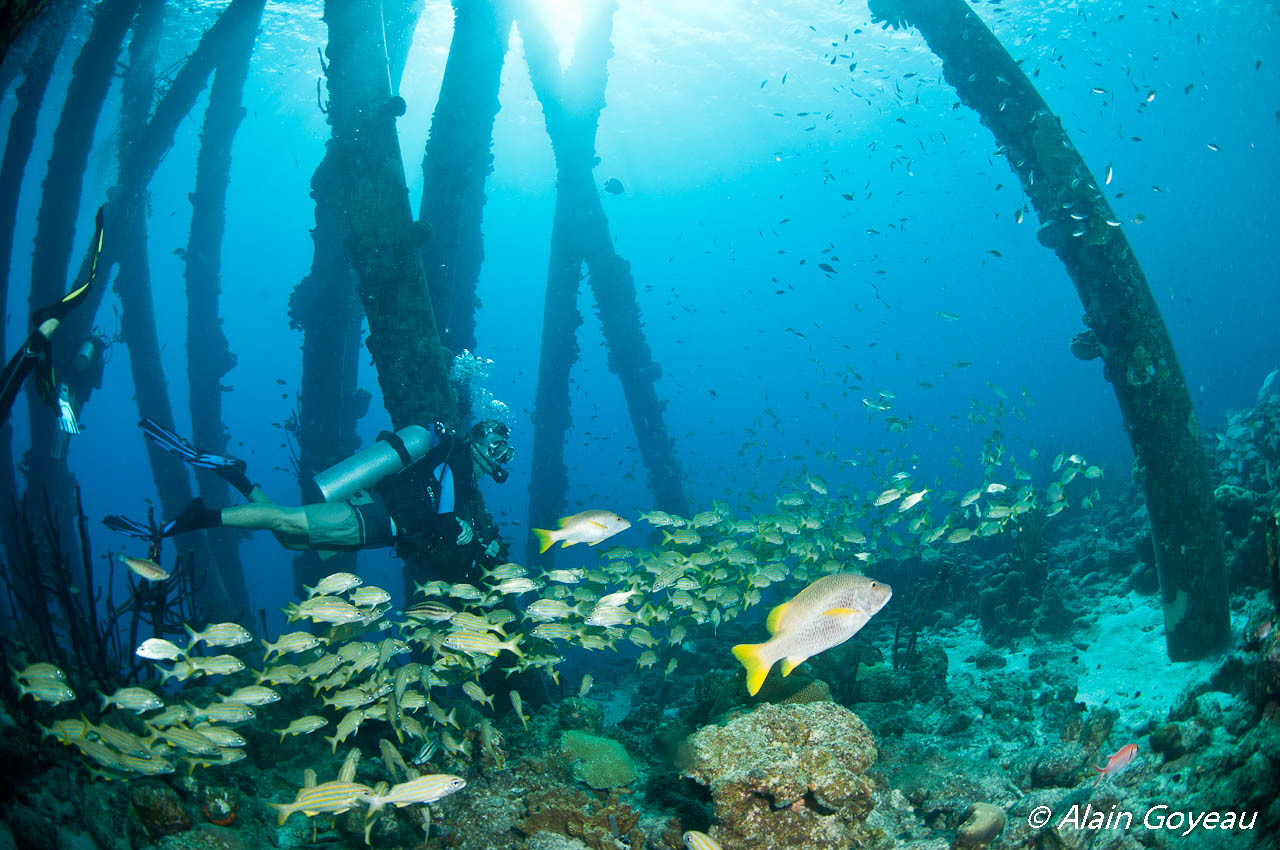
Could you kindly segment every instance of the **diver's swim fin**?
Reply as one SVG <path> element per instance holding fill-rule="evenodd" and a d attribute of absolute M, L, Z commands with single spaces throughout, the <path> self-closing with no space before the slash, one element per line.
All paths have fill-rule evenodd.
<path fill-rule="evenodd" d="M 169 537 L 184 532 L 203 529 L 221 527 L 222 523 L 220 509 L 213 509 L 206 507 L 201 498 L 196 496 L 183 510 L 178 516 L 162 525 L 159 531 L 159 537 Z"/>
<path fill-rule="evenodd" d="M 75 287 L 57 302 L 34 312 L 30 317 L 35 329 L 7 364 L 0 376 L 0 422 L 7 420 L 24 381 L 33 370 L 37 372 L 37 389 L 41 400 L 47 404 L 56 404 L 57 395 L 51 348 L 50 336 L 69 312 L 86 298 L 96 275 L 103 242 L 103 209 L 99 208 L 96 218 L 96 228 L 91 257 L 90 270 L 87 280 Z M 53 325 L 44 327 L 51 320 L 55 320 Z"/>
<path fill-rule="evenodd" d="M 7 419 L 26 378 L 34 369 L 40 373 L 39 387 L 41 398 L 48 403 L 52 400 L 45 397 L 47 387 L 52 387 L 51 345 L 48 338 L 34 331 L 6 365 L 0 377 L 0 423 Z"/>
<path fill-rule="evenodd" d="M 127 536 L 150 541 L 158 539 L 160 530 L 152 528 L 139 522 L 120 515 L 109 515 L 103 518 L 103 524 L 113 531 Z"/>
<path fill-rule="evenodd" d="M 51 318 L 60 321 L 74 308 L 87 298 L 97 273 L 104 238 L 104 208 L 100 207 L 95 218 L 95 233 L 91 248 L 90 270 L 85 281 L 75 286 L 57 302 L 34 312 L 31 317 L 33 324 L 38 328 Z"/>
<path fill-rule="evenodd" d="M 246 475 L 247 465 L 245 461 L 231 457 L 226 457 L 202 451 L 184 438 L 161 425 L 153 419 L 146 417 L 138 424 L 149 439 L 162 449 L 179 456 L 188 463 L 195 467 L 212 471 L 248 498 L 255 487 Z"/>
<path fill-rule="evenodd" d="M 186 439 L 161 425 L 152 418 L 148 417 L 140 421 L 139 426 L 150 440 L 164 450 L 177 455 L 194 467 L 216 471 L 238 467 L 242 469 L 247 465 L 241 460 L 217 455 L 201 451 Z"/>

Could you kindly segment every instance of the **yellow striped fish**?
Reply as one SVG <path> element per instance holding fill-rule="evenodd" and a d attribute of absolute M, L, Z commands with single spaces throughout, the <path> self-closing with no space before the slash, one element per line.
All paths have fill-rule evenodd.
<path fill-rule="evenodd" d="M 383 795 L 372 794 L 365 797 L 370 806 L 366 818 L 370 817 L 385 805 L 391 804 L 399 808 L 414 804 L 430 804 L 458 791 L 466 785 L 465 780 L 457 776 L 444 774 L 422 776 L 393 786 Z"/>
<path fill-rule="evenodd" d="M 259 706 L 281 700 L 278 692 L 264 686 L 255 685 L 238 688 L 232 693 L 223 697 L 223 701 L 248 706 Z"/>
<path fill-rule="evenodd" d="M 304 631 L 296 631 L 281 636 L 273 643 L 263 640 L 262 644 L 266 650 L 264 661 L 269 660 L 273 654 L 281 655 L 297 653 L 317 647 L 322 642 L 321 638 Z"/>
<path fill-rule="evenodd" d="M 115 705 L 122 709 L 141 714 L 150 710 L 162 708 L 163 704 L 160 698 L 153 693 L 143 688 L 131 687 L 119 689 L 110 696 L 99 694 L 102 703 L 101 708 L 104 710 L 111 705 Z"/>
<path fill-rule="evenodd" d="M 327 726 L 329 722 L 326 718 L 316 715 L 308 715 L 296 719 L 283 729 L 276 730 L 280 735 L 282 741 L 288 735 L 307 734 Z"/>
<path fill-rule="evenodd" d="M 686 846 L 687 850 L 723 850 L 722 846 L 714 839 L 702 832 L 694 830 L 683 833 L 683 840 Z"/>
<path fill-rule="evenodd" d="M 504 648 L 521 658 L 524 654 L 518 645 L 522 635 L 517 634 L 507 641 L 503 641 L 488 632 L 456 631 L 446 636 L 444 640 L 444 646 L 454 650 L 471 654 L 482 654 L 497 657 Z"/>
<path fill-rule="evenodd" d="M 332 781 L 300 789 L 294 801 L 288 804 L 269 804 L 278 811 L 278 825 L 283 825 L 293 812 L 301 812 L 308 817 L 323 813 L 337 814 L 351 810 L 362 796 L 372 795 L 373 791 L 370 787 L 357 783 L 336 781 Z"/>
<path fill-rule="evenodd" d="M 462 689 L 465 694 L 474 700 L 487 706 L 492 712 L 494 705 L 494 697 L 486 693 L 476 681 L 468 681 L 462 684 Z"/>
<path fill-rule="evenodd" d="M 243 627 L 235 623 L 225 622 L 211 625 L 198 632 L 185 623 L 183 625 L 189 636 L 188 651 L 193 648 L 198 642 L 203 641 L 209 646 L 224 647 L 236 646 L 249 642 L 252 638 L 251 634 Z"/>
<path fill-rule="evenodd" d="M 345 592 L 362 584 L 362 580 L 354 574 L 343 572 L 339 572 L 327 576 L 319 581 L 316 586 L 303 588 L 308 597 L 331 595 Z"/>
<path fill-rule="evenodd" d="M 196 709 L 197 715 L 208 720 L 226 723 L 238 723 L 253 720 L 257 715 L 250 706 L 234 702 L 216 702 L 202 708 L 191 707 Z"/>
<path fill-rule="evenodd" d="M 157 731 L 157 736 L 173 745 L 191 753 L 203 755 L 216 754 L 219 748 L 217 744 L 199 732 L 184 726 L 180 725 Z"/>

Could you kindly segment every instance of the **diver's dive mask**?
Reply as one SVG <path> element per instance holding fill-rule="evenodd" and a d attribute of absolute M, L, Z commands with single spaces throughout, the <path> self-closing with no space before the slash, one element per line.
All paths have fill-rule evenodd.
<path fill-rule="evenodd" d="M 470 433 L 470 440 L 474 450 L 492 478 L 499 483 L 505 482 L 509 474 L 503 467 L 514 458 L 515 451 L 508 441 L 510 434 L 508 426 L 498 420 L 485 420 L 474 425 Z"/>

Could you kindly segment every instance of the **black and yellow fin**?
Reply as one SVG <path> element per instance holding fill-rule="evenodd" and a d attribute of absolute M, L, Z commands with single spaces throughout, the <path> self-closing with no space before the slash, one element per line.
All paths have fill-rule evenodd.
<path fill-rule="evenodd" d="M 31 318 L 34 325 L 38 327 L 51 319 L 60 321 L 76 306 L 86 298 L 96 277 L 104 238 L 104 208 L 99 208 L 95 220 L 95 235 L 91 245 L 90 268 L 86 280 L 75 286 L 58 301 L 33 313 Z"/>

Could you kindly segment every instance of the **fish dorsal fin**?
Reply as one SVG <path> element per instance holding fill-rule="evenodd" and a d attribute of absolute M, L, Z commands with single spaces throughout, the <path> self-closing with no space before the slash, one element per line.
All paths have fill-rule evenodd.
<path fill-rule="evenodd" d="M 790 603 L 783 603 L 775 607 L 770 613 L 766 621 L 766 627 L 770 634 L 776 634 L 781 620 L 784 617 Z"/>
<path fill-rule="evenodd" d="M 807 659 L 803 657 L 789 657 L 782 660 L 780 669 L 784 677 L 789 676 L 790 673 Z"/>
<path fill-rule="evenodd" d="M 857 613 L 856 609 L 844 607 L 835 607 L 822 612 L 824 616 L 835 617 L 848 616 Z"/>
<path fill-rule="evenodd" d="M 559 518 L 558 522 L 560 527 L 563 528 L 567 522 L 574 518 L 574 514 L 570 516 L 566 516 Z"/>

